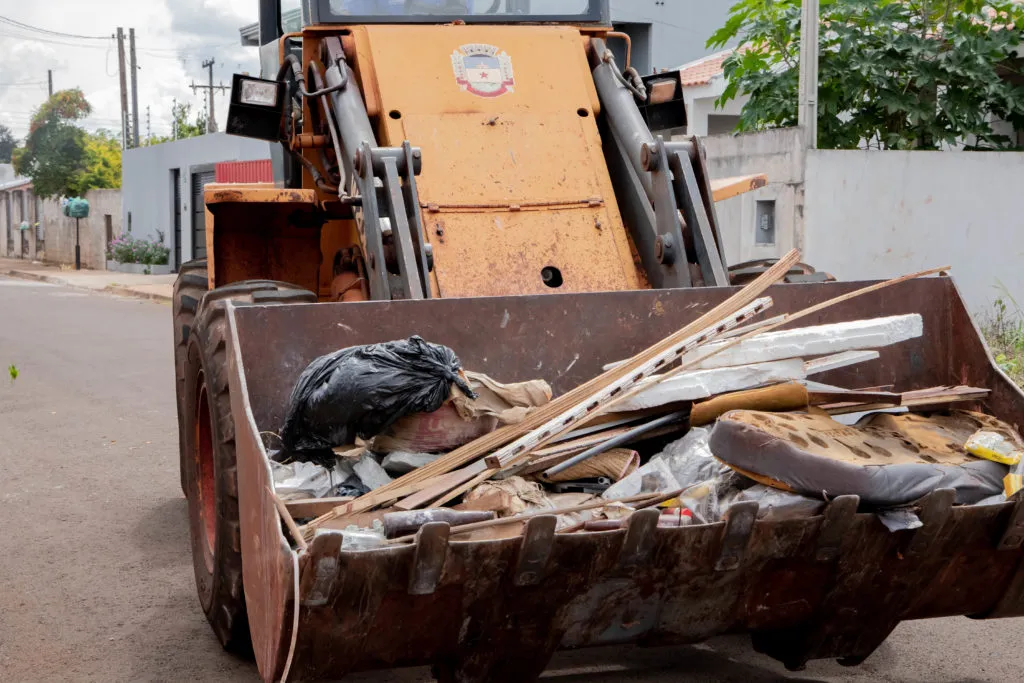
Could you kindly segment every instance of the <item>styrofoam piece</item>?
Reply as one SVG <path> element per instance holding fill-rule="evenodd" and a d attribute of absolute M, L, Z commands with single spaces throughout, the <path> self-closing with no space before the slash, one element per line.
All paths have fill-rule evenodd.
<path fill-rule="evenodd" d="M 805 362 L 805 373 L 809 376 L 877 359 L 881 356 L 877 350 L 864 350 L 862 351 L 848 351 L 809 360 Z"/>
<path fill-rule="evenodd" d="M 761 363 L 785 359 L 813 357 L 849 351 L 881 348 L 922 336 L 923 332 L 923 321 L 919 314 L 903 315 L 839 323 L 761 334 L 726 349 L 711 358 L 707 356 L 729 342 L 715 342 L 705 345 L 683 359 L 683 363 L 706 357 L 695 369 L 708 369 Z"/>
<path fill-rule="evenodd" d="M 610 412 L 622 412 L 647 409 L 677 402 L 702 399 L 723 393 L 738 391 L 781 382 L 805 380 L 806 376 L 802 359 L 797 358 L 757 364 L 681 373 L 643 390 L 613 406 Z"/>
<path fill-rule="evenodd" d="M 352 468 L 363 484 L 371 490 L 375 490 L 391 482 L 392 478 L 388 475 L 378 462 L 368 453 L 364 453 L 357 461 L 352 464 Z"/>

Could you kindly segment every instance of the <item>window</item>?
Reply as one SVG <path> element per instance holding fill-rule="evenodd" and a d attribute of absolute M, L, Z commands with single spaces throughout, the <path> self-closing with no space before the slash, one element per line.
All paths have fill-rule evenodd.
<path fill-rule="evenodd" d="M 775 245 L 775 200 L 756 200 L 755 244 L 760 245 Z"/>
<path fill-rule="evenodd" d="M 608 0 L 317 0 L 318 20 L 322 23 L 357 21 L 369 21 L 402 23 L 411 21 L 442 22 L 461 19 L 471 22 L 558 21 L 598 22 L 604 19 Z"/>
<path fill-rule="evenodd" d="M 736 115 L 716 114 L 710 114 L 708 117 L 708 135 L 716 135 L 733 133 L 736 129 L 740 121 L 740 116 Z"/>

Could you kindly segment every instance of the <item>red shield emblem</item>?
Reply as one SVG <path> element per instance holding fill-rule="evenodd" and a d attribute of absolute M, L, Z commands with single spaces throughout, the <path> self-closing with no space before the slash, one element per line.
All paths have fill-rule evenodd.
<path fill-rule="evenodd" d="M 515 84 L 512 62 L 508 54 L 494 46 L 483 44 L 470 44 L 462 46 L 453 53 L 452 61 L 457 83 L 465 91 L 481 97 L 492 98 L 513 92 Z"/>

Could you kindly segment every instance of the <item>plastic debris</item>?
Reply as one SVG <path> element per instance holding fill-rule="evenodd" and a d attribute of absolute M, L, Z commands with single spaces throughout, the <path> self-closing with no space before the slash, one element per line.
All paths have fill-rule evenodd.
<path fill-rule="evenodd" d="M 606 490 L 601 496 L 606 499 L 613 500 L 627 498 L 646 492 L 669 492 L 681 488 L 668 465 L 664 459 L 652 459 L 649 463 L 641 467 L 631 474 Z"/>
<path fill-rule="evenodd" d="M 711 433 L 709 429 L 695 426 L 684 437 L 667 445 L 662 452 L 652 458 L 652 461 L 664 461 L 680 488 L 694 485 L 711 480 L 729 469 L 715 458 L 710 448 L 709 442 Z"/>
<path fill-rule="evenodd" d="M 999 463 L 1012 466 L 1021 462 L 1022 452 L 1018 447 L 1003 435 L 995 432 L 981 430 L 972 435 L 965 444 L 965 450 L 975 456 Z"/>
<path fill-rule="evenodd" d="M 917 515 L 912 510 L 904 509 L 896 509 L 892 510 L 884 510 L 877 513 L 878 518 L 889 531 L 892 532 L 917 529 L 923 527 L 923 523 Z"/>
<path fill-rule="evenodd" d="M 343 349 L 316 359 L 301 374 L 291 394 L 287 416 L 280 434 L 287 451 L 318 451 L 353 443 L 357 437 L 368 439 L 378 435 L 404 416 L 414 413 L 436 411 L 449 399 L 453 385 L 470 398 L 476 395 L 460 374 L 461 364 L 454 351 L 444 346 L 429 343 L 417 336 L 404 340 Z"/>

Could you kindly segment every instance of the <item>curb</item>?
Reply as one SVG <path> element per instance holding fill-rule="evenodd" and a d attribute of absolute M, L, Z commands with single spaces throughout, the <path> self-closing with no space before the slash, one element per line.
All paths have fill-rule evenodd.
<path fill-rule="evenodd" d="M 160 302 L 172 302 L 174 297 L 151 292 L 144 292 L 125 287 L 114 285 L 108 285 L 104 290 L 94 290 L 119 296 L 130 297 Z"/>
<path fill-rule="evenodd" d="M 171 302 L 174 297 L 156 293 L 138 291 L 131 288 L 114 285 L 109 285 L 103 289 L 97 289 L 75 285 L 64 279 L 57 277 L 28 271 L 8 270 L 5 274 L 11 277 L 27 280 L 39 281 L 87 292 L 102 293 L 125 297 L 135 298 L 160 302 Z"/>
<path fill-rule="evenodd" d="M 78 289 L 85 289 L 73 285 L 67 281 L 59 278 L 27 271 L 11 270 L 7 271 L 5 274 L 10 277 L 21 279 L 38 281 Z"/>

